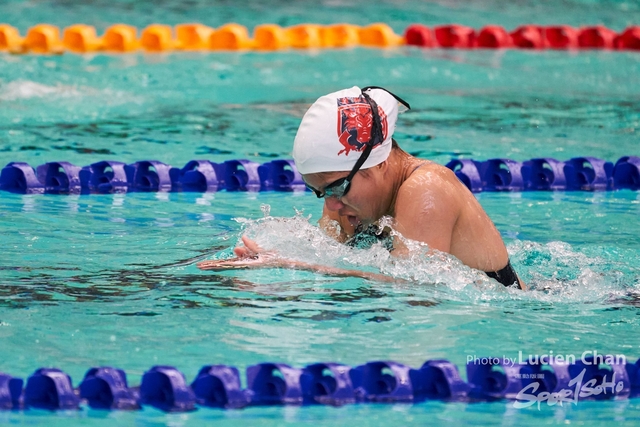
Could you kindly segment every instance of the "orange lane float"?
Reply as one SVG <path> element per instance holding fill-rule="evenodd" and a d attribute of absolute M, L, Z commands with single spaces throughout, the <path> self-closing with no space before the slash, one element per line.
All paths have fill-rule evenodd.
<path fill-rule="evenodd" d="M 381 23 L 375 23 L 359 29 L 359 35 L 360 45 L 364 46 L 384 48 L 398 46 L 404 44 L 404 38 L 394 33 L 394 31 L 387 24 Z"/>
<path fill-rule="evenodd" d="M 287 38 L 288 36 L 289 45 L 294 48 L 308 49 L 309 48 L 318 48 L 322 47 L 321 28 L 319 25 L 311 24 L 301 24 L 286 28 Z"/>
<path fill-rule="evenodd" d="M 64 46 L 60 37 L 60 29 L 56 26 L 48 24 L 38 24 L 28 30 L 24 43 L 24 48 L 28 51 L 44 54 L 53 53 L 59 54 L 64 52 Z"/>
<path fill-rule="evenodd" d="M 180 24 L 175 26 L 177 41 L 177 47 L 183 50 L 203 50 L 207 48 L 209 43 L 209 39 L 215 30 L 213 28 L 197 23 L 191 24 Z"/>
<path fill-rule="evenodd" d="M 0 51 L 18 52 L 22 51 L 23 47 L 23 39 L 20 35 L 18 29 L 12 26 L 4 24 L 0 24 Z"/>
<path fill-rule="evenodd" d="M 136 51 L 140 46 L 137 36 L 137 30 L 135 27 L 123 24 L 115 24 L 107 29 L 103 37 L 103 45 L 105 50 L 109 51 L 122 53 Z"/>
<path fill-rule="evenodd" d="M 360 27 L 349 24 L 335 24 L 330 26 L 321 27 L 320 32 L 323 47 L 334 48 L 353 47 L 358 45 L 360 41 L 359 34 Z"/>
<path fill-rule="evenodd" d="M 149 52 L 164 52 L 174 50 L 177 44 L 173 37 L 171 26 L 158 24 L 152 24 L 143 29 L 140 40 L 140 44 L 143 49 Z"/>
<path fill-rule="evenodd" d="M 279 50 L 289 48 L 289 38 L 286 30 L 279 26 L 274 24 L 265 24 L 255 27 L 254 32 L 254 45 L 256 49 L 263 50 Z"/>
<path fill-rule="evenodd" d="M 103 39 L 97 36 L 96 29 L 92 26 L 81 24 L 77 24 L 65 28 L 63 32 L 63 43 L 65 48 L 71 52 L 80 53 L 94 52 L 102 49 Z"/>
<path fill-rule="evenodd" d="M 239 24 L 233 23 L 229 23 L 220 27 L 211 34 L 209 38 L 209 49 L 216 50 L 242 50 L 252 48 L 254 43 L 249 34 L 247 28 Z"/>

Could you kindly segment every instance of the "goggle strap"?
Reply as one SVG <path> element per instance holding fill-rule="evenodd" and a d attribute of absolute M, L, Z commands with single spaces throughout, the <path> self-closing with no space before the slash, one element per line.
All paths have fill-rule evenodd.
<path fill-rule="evenodd" d="M 372 89 L 378 89 L 383 90 L 392 96 L 399 102 L 403 105 L 408 109 L 411 109 L 410 104 L 398 96 L 386 89 L 378 86 L 367 86 L 361 89 L 362 92 Z"/>
<path fill-rule="evenodd" d="M 364 150 L 350 173 L 345 179 L 350 182 L 368 158 L 374 146 L 383 142 L 383 137 L 380 119 L 377 109 L 378 107 L 376 102 L 372 99 L 363 90 L 362 94 L 367 101 L 371 109 L 373 121 L 372 128 L 372 137 L 369 143 L 367 143 Z"/>
<path fill-rule="evenodd" d="M 362 94 L 366 100 L 370 107 L 373 121 L 371 132 L 371 136 L 370 141 L 366 144 L 374 147 L 383 142 L 384 138 L 381 121 L 378 111 L 378 106 L 376 102 L 366 93 L 362 92 Z"/>
<path fill-rule="evenodd" d="M 355 175 L 357 173 L 368 158 L 373 147 L 371 144 L 367 144 L 363 152 L 357 161 L 349 175 L 346 178 L 347 181 L 351 182 L 351 181 Z"/>

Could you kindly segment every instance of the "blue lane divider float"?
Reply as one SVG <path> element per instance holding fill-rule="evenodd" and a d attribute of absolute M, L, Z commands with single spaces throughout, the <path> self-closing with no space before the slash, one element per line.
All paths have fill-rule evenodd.
<path fill-rule="evenodd" d="M 299 368 L 280 363 L 263 363 L 248 367 L 246 371 L 247 387 L 242 389 L 239 369 L 225 365 L 208 365 L 201 368 L 193 382 L 189 385 L 180 371 L 170 366 L 155 366 L 144 373 L 139 387 L 128 387 L 125 371 L 110 367 L 97 367 L 89 369 L 79 387 L 74 390 L 70 376 L 56 368 L 39 368 L 28 379 L 23 390 L 23 380 L 0 372 L 0 410 L 40 409 L 51 410 L 78 410 L 84 406 L 106 410 L 138 410 L 145 406 L 151 406 L 166 412 L 189 412 L 201 407 L 237 409 L 249 406 L 282 405 L 341 405 L 366 402 L 416 403 L 428 400 L 451 402 L 466 402 L 510 400 L 520 405 L 560 401 L 576 403 L 580 400 L 628 399 L 640 396 L 640 358 L 634 364 L 619 355 L 602 355 L 594 353 L 573 361 L 550 357 L 546 362 L 528 360 L 517 363 L 510 359 L 492 358 L 475 358 L 466 364 L 467 383 L 460 376 L 457 366 L 446 360 L 428 360 L 418 369 L 393 361 L 372 361 L 355 367 L 334 363 L 318 363 Z"/>
<path fill-rule="evenodd" d="M 148 370 L 143 376 L 139 391 L 140 403 L 152 406 L 167 412 L 185 412 L 195 410 L 196 399 L 193 390 L 187 385 L 183 374 L 173 367 L 167 366 L 155 366 Z"/>
<path fill-rule="evenodd" d="M 23 404 L 22 394 L 23 384 L 23 380 L 19 378 L 15 378 L 9 375 L 0 372 L 0 410 L 8 410 L 19 409 Z"/>
<path fill-rule="evenodd" d="M 80 400 L 73 389 L 70 376 L 58 369 L 52 368 L 41 368 L 36 371 L 28 378 L 26 386 L 24 390 L 24 404 L 25 408 L 35 408 L 51 410 L 60 409 L 79 409 Z"/>
<path fill-rule="evenodd" d="M 525 189 L 530 190 L 546 191 L 553 190 L 563 190 L 567 188 L 567 182 L 564 171 L 564 163 L 552 158 L 536 158 L 523 162 L 521 171 L 525 184 Z"/>
<path fill-rule="evenodd" d="M 350 375 L 351 367 L 336 363 L 317 363 L 307 366 L 304 370 L 304 375 L 301 376 L 300 381 L 301 387 L 303 392 L 304 402 L 308 404 L 322 404 L 336 406 L 355 403 L 356 399 L 352 380 Z"/>
<path fill-rule="evenodd" d="M 152 160 L 145 160 L 131 164 L 115 161 L 102 161 L 83 167 L 75 166 L 67 162 L 51 162 L 39 166 L 34 170 L 28 163 L 18 162 L 10 162 L 0 171 L 0 190 L 24 194 L 78 194 L 101 193 L 151 192 L 213 192 L 222 190 L 233 191 L 305 191 L 305 185 L 292 160 L 275 160 L 262 164 L 246 160 L 230 160 L 220 163 L 214 163 L 207 160 L 191 160 L 182 168 L 175 168 L 161 162 Z"/>
<path fill-rule="evenodd" d="M 242 159 L 215 163 L 205 160 L 191 160 L 182 168 L 176 168 L 158 161 L 148 160 L 127 164 L 116 161 L 101 161 L 81 168 L 66 162 L 52 162 L 33 168 L 25 162 L 10 162 L 0 172 L 0 190 L 24 194 L 76 194 L 142 192 L 213 192 L 222 190 L 233 191 L 305 191 L 305 185 L 292 160 L 275 160 L 262 164 Z M 603 191 L 621 189 L 640 190 L 640 156 L 624 156 L 614 163 L 592 157 L 578 157 L 563 161 L 550 158 L 536 158 L 522 162 L 498 158 L 479 161 L 468 159 L 455 159 L 446 164 L 472 192 L 493 191 Z"/>
<path fill-rule="evenodd" d="M 80 398 L 85 399 L 87 403 L 91 408 L 98 409 L 110 409 L 129 410 L 140 409 L 139 400 L 139 392 L 129 389 L 125 372 L 121 370 L 108 367 L 101 367 L 89 369 L 79 387 L 79 392 Z"/>
<path fill-rule="evenodd" d="M 250 402 L 250 398 L 247 392 L 241 388 L 241 383 L 240 374 L 237 368 L 231 366 L 221 365 L 208 365 L 201 368 L 191 386 L 196 398 L 197 403 L 202 406 L 225 408 L 241 408 L 247 406 Z"/>
<path fill-rule="evenodd" d="M 457 177 L 473 192 L 491 191 L 601 191 L 623 189 L 629 189 L 636 190 L 640 189 L 640 157 L 632 156 L 624 156 L 614 163 L 592 157 L 576 157 L 563 162 L 550 158 L 536 158 L 523 162 L 519 162 L 507 159 L 489 159 L 485 161 L 463 160 L 454 159 L 445 166 L 453 170 Z"/>

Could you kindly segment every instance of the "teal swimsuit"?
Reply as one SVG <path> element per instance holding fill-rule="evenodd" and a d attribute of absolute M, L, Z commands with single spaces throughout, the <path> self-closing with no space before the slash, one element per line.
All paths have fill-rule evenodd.
<path fill-rule="evenodd" d="M 389 251 L 393 251 L 393 237 L 386 231 L 380 232 L 378 226 L 371 224 L 365 229 L 361 223 L 356 228 L 353 236 L 348 239 L 345 243 L 348 246 L 361 249 L 367 249 L 377 242 L 381 242 L 384 248 Z"/>

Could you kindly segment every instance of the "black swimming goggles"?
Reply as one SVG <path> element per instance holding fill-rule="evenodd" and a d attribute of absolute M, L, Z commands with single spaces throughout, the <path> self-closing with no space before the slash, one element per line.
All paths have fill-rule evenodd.
<path fill-rule="evenodd" d="M 377 103 L 364 92 L 371 89 L 379 89 L 387 92 L 408 109 L 410 109 L 410 105 L 405 101 L 391 92 L 381 87 L 375 86 L 368 86 L 361 89 L 361 93 L 369 105 L 372 113 L 373 122 L 372 127 L 370 140 L 366 143 L 363 151 L 350 173 L 345 177 L 337 180 L 325 186 L 323 190 L 318 190 L 306 184 L 308 188 L 314 192 L 318 198 L 331 197 L 335 197 L 339 199 L 345 196 L 350 189 L 352 179 L 368 158 L 373 148 L 378 145 L 384 142 L 384 138 L 380 116 L 379 116 Z"/>

